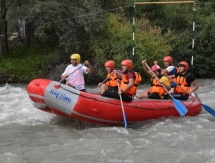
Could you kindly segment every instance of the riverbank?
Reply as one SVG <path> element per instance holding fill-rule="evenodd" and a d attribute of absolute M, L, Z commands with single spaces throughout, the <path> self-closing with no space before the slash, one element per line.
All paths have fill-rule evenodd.
<path fill-rule="evenodd" d="M 4 60 L 0 63 L 0 83 L 27 83 L 33 79 L 36 78 L 45 78 L 48 73 L 49 73 L 52 66 L 58 62 L 58 54 L 56 49 L 52 48 L 40 49 L 42 48 L 29 48 L 22 46 L 17 46 L 19 47 L 14 47 L 10 49 L 10 53 L 3 53 Z"/>

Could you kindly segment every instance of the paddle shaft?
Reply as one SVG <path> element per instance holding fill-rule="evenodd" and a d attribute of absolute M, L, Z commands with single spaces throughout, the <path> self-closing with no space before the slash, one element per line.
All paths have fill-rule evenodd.
<path fill-rule="evenodd" d="M 101 84 L 103 84 L 109 79 L 111 78 L 107 77 Z M 98 88 L 100 87 L 96 87 L 94 90 L 94 93 Z"/>
<path fill-rule="evenodd" d="M 181 101 L 174 99 L 174 98 L 167 89 L 162 82 L 161 84 L 166 91 L 172 99 L 175 107 L 178 112 L 181 116 L 184 116 L 188 111 L 188 110 Z M 146 63 L 145 64 L 147 67 L 156 78 L 159 82 L 160 82 L 160 81 L 156 75 L 150 68 Z"/>
<path fill-rule="evenodd" d="M 124 122 L 124 126 L 127 131 L 127 124 L 126 117 L 123 104 L 122 99 L 121 93 L 119 96 L 120 96 L 120 99 L 122 110 Z M 117 81 L 118 86 L 118 90 L 120 90 L 119 83 Z"/>
<path fill-rule="evenodd" d="M 173 82 L 178 86 L 189 95 L 191 94 L 187 91 L 180 85 L 174 81 L 169 77 L 165 74 L 166 77 Z M 197 100 L 197 101 L 201 103 L 197 98 L 191 95 L 191 96 Z"/>
<path fill-rule="evenodd" d="M 68 75 L 69 76 L 78 70 L 83 66 L 85 65 L 83 63 L 81 66 Z M 59 83 L 60 83 L 67 78 L 64 78 L 60 80 Z"/>
<path fill-rule="evenodd" d="M 215 111 L 210 107 L 204 104 L 196 97 L 192 96 L 192 93 L 191 96 L 192 97 L 196 100 L 201 104 L 202 104 L 202 105 L 205 109 L 207 111 L 212 115 L 215 116 Z M 190 93 L 185 90 L 184 88 L 174 81 L 173 82 L 183 90 L 189 95 Z M 165 76 L 171 80 L 168 76 L 165 75 Z"/>

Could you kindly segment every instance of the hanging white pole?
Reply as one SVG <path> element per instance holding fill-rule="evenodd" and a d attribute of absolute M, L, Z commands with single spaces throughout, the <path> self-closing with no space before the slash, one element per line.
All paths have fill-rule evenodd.
<path fill-rule="evenodd" d="M 135 19 L 136 13 L 135 2 L 134 0 L 133 11 L 133 18 L 132 29 L 133 33 L 132 31 L 132 38 L 133 42 L 132 45 L 133 43 L 132 48 L 132 53 L 134 56 L 135 52 Z"/>
<path fill-rule="evenodd" d="M 134 56 L 135 46 L 134 42 L 135 38 L 134 28 L 135 26 L 135 12 L 134 14 L 135 10 L 135 4 L 175 4 L 190 3 L 194 3 L 194 7 L 195 5 L 194 1 L 176 1 L 160 2 L 135 2 L 135 0 L 134 0 L 133 9 L 133 48 L 132 53 Z M 193 52 L 194 54 L 194 36 L 195 26 L 195 22 L 194 20 L 193 23 L 193 37 L 192 44 Z M 193 65 L 193 55 L 192 56 L 191 65 Z M 194 19 L 195 21 L 195 6 L 194 8 Z"/>
<path fill-rule="evenodd" d="M 195 14 L 196 8 L 195 10 L 195 5 L 194 3 L 193 14 L 193 25 L 192 38 L 192 52 L 191 65 L 193 65 L 193 62 L 194 58 L 193 57 L 195 48 L 194 50 L 194 44 L 195 30 Z"/>

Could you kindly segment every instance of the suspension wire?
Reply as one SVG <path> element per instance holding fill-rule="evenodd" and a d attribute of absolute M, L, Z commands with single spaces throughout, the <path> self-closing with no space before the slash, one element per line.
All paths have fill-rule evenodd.
<path fill-rule="evenodd" d="M 191 0 L 193 1 L 169 1 L 165 2 L 167 1 L 163 2 L 165 1 L 159 2 L 137 2 L 134 4 L 173 4 L 186 3 L 192 3 L 195 1 Z"/>
<path fill-rule="evenodd" d="M 104 10 L 100 12 L 96 12 L 82 15 L 76 16 L 71 18 L 63 19 L 56 21 L 48 22 L 42 24 L 45 24 L 56 23 L 64 21 L 78 18 L 85 17 L 90 15 L 94 15 L 103 13 L 116 10 L 123 8 L 127 8 L 133 6 L 131 5 L 126 5 L 128 6 L 124 6 L 116 8 L 105 10 Z"/>
<path fill-rule="evenodd" d="M 176 3 L 174 4 L 179 3 L 194 3 L 194 1 L 193 0 L 191 1 L 177 1 L 161 2 L 137 2 L 134 0 L 133 3 L 133 16 L 132 31 L 133 34 L 132 39 L 132 53 L 134 56 L 135 50 L 135 23 L 136 13 L 136 9 L 135 4 L 167 4 Z M 192 44 L 193 42 L 192 46 L 193 48 L 193 52 L 194 54 L 194 30 L 193 31 L 193 39 Z M 193 54 L 192 56 L 192 61 L 191 61 L 193 64 Z M 194 26 L 193 28 L 194 29 Z"/>
<path fill-rule="evenodd" d="M 47 22 L 42 24 L 48 24 L 61 22 L 73 19 L 84 17 L 91 15 L 94 15 L 103 13 L 116 10 L 123 8 L 128 8 L 133 6 L 133 13 L 132 30 L 132 53 L 134 56 L 135 52 L 135 31 L 136 13 L 136 8 L 135 4 L 150 4 L 154 4 L 159 2 L 137 2 L 134 0 L 133 3 L 133 5 L 129 5 L 115 8 L 110 9 L 101 11 L 102 12 L 96 12 L 82 15 L 71 17 L 73 18 L 62 19 L 57 21 Z M 208 4 L 215 5 L 215 1 L 214 3 L 206 2 L 197 2 L 197 3 L 193 1 L 180 1 L 180 3 L 194 3 L 193 12 L 193 22 L 192 39 L 192 52 L 191 65 L 193 65 L 193 57 L 195 52 L 194 51 L 194 46 L 195 28 L 195 13 L 196 9 L 195 8 L 195 4 L 199 5 L 204 4 Z M 169 3 L 173 3 L 174 2 L 172 2 L 168 2 Z M 165 2 L 162 3 L 168 3 L 166 2 Z M 178 3 L 176 2 L 178 1 L 175 2 L 174 3 Z"/>
<path fill-rule="evenodd" d="M 42 24 L 48 24 L 61 22 L 73 19 L 84 17 L 91 15 L 94 15 L 103 13 L 116 10 L 123 8 L 127 8 L 133 6 L 133 12 L 132 29 L 132 55 L 136 54 L 135 53 L 135 31 L 136 13 L 136 8 L 135 4 L 155 4 L 159 2 L 137 2 L 134 0 L 133 3 L 133 5 L 129 5 L 115 8 L 101 11 L 102 12 L 97 12 L 81 15 L 70 18 L 58 20 L 59 21 L 55 21 L 44 23 Z M 203 2 L 199 2 L 195 3 L 194 1 L 180 1 L 180 3 L 194 3 L 193 12 L 193 21 L 192 38 L 192 52 L 191 65 L 193 65 L 194 55 L 195 51 L 194 47 L 195 29 L 195 13 L 196 9 L 195 8 L 195 4 L 215 4 L 215 2 L 213 3 Z M 177 1 L 175 2 L 162 2 L 165 3 L 177 3 Z M 160 1 L 159 3 L 161 3 Z"/>

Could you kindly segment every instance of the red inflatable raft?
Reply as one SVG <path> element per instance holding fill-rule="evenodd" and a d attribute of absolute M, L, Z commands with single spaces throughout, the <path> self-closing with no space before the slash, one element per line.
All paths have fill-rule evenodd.
<path fill-rule="evenodd" d="M 70 116 L 79 120 L 98 124 L 113 125 L 123 125 L 124 123 L 121 104 L 120 100 L 116 99 L 103 97 L 99 95 L 83 92 L 77 90 L 55 81 L 44 79 L 35 79 L 28 84 L 27 91 L 29 96 L 32 101 L 33 105 L 40 110 L 64 116 Z M 141 100 L 139 99 L 135 99 L 131 102 L 123 102 L 124 110 L 126 117 L 127 123 L 131 123 L 138 122 L 146 120 L 159 118 L 161 117 L 180 116 L 175 108 L 172 100 L 161 100 L 145 99 Z M 184 116 L 194 116 L 200 114 L 202 109 L 202 105 L 193 97 L 189 97 L 189 99 L 185 101 L 180 101 L 185 105 L 188 110 L 187 114 Z"/>

